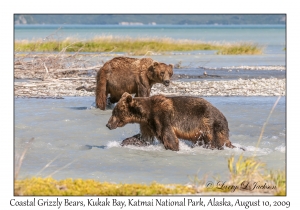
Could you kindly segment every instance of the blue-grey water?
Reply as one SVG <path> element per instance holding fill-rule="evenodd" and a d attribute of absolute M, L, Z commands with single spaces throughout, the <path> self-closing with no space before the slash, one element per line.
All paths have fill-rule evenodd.
<path fill-rule="evenodd" d="M 130 124 L 112 131 L 105 127 L 112 110 L 101 111 L 94 108 L 94 97 L 66 97 L 62 99 L 29 99 L 15 98 L 14 117 L 14 131 L 15 161 L 21 155 L 28 144 L 29 146 L 18 179 L 35 175 L 44 177 L 50 175 L 55 178 L 60 179 L 69 177 L 74 178 L 90 178 L 102 181 L 129 183 L 149 183 L 153 181 L 164 183 L 186 183 L 190 181 L 189 177 L 197 175 L 201 178 L 207 175 L 211 177 L 219 175 L 226 181 L 228 179 L 227 160 L 232 155 L 238 156 L 242 154 L 247 157 L 254 155 L 261 161 L 266 163 L 267 168 L 284 170 L 286 165 L 286 98 L 282 97 L 271 116 L 264 131 L 260 144 L 256 147 L 262 128 L 277 98 L 273 97 L 209 97 L 205 98 L 225 114 L 228 120 L 230 129 L 230 139 L 234 145 L 246 148 L 246 153 L 239 149 L 211 150 L 198 147 L 192 148 L 184 141 L 180 141 L 180 152 L 166 151 L 161 144 L 141 148 L 132 146 L 124 147 L 118 146 L 122 140 L 137 133 L 139 129 L 138 125 Z M 209 74 L 222 76 L 212 79 L 217 80 L 247 78 L 285 78 L 286 70 L 256 70 L 234 69 L 230 71 L 221 68 L 244 66 L 285 66 L 286 57 L 285 52 L 285 26 L 129 26 L 63 26 L 58 30 L 59 26 L 15 26 L 15 40 L 49 38 L 63 39 L 67 37 L 76 37 L 80 39 L 89 39 L 97 36 L 148 37 L 164 37 L 176 39 L 189 39 L 216 42 L 232 42 L 249 41 L 265 46 L 263 55 L 244 56 L 217 55 L 212 51 L 176 52 L 166 55 L 151 55 L 152 58 L 161 62 L 176 64 L 180 62 L 183 68 L 174 70 L 174 74 L 203 75 L 204 71 Z M 102 59 L 107 60 L 113 58 L 109 56 Z M 31 138 L 35 138 L 32 143 L 28 143 Z M 48 163 L 52 163 L 47 168 L 43 169 Z"/>
<path fill-rule="evenodd" d="M 256 147 L 262 128 L 277 98 L 273 97 L 207 97 L 206 99 L 223 112 L 229 122 L 231 142 L 237 146 L 244 147 L 247 151 L 243 152 L 239 149 L 212 150 L 199 147 L 191 148 L 187 142 L 180 141 L 180 151 L 176 152 L 163 149 L 163 144 L 158 144 L 146 147 L 138 147 L 132 146 L 124 147 L 118 146 L 122 140 L 139 132 L 139 126 L 135 124 L 129 124 L 124 127 L 110 130 L 105 126 L 111 114 L 112 110 L 101 111 L 94 108 L 94 97 L 67 97 L 63 99 L 15 99 L 15 152 L 16 158 L 24 151 L 30 139 L 34 137 L 34 141 L 30 144 L 20 172 L 19 178 L 29 177 L 35 175 L 45 177 L 54 173 L 52 177 L 59 179 L 70 177 L 75 178 L 93 179 L 121 183 L 149 183 L 156 181 L 163 183 L 180 183 L 184 184 L 190 182 L 189 178 L 198 174 L 200 179 L 209 174 L 209 177 L 220 175 L 226 182 L 228 178 L 227 159 L 233 155 L 238 156 L 242 154 L 247 157 L 255 155 L 260 160 L 266 163 L 269 169 L 285 169 L 286 152 L 285 97 L 281 98 L 266 126 L 260 144 Z M 40 172 L 50 161 L 53 161 L 48 168 Z"/>
<path fill-rule="evenodd" d="M 197 25 L 193 26 L 181 25 L 169 26 L 171 25 L 141 26 L 130 26 L 108 25 L 34 25 L 28 26 L 16 25 L 14 29 L 14 34 L 15 40 L 54 39 L 62 40 L 68 37 L 84 40 L 90 39 L 101 36 L 127 37 L 136 38 L 161 38 L 184 39 L 194 40 L 206 42 L 216 42 L 220 43 L 235 42 L 251 42 L 266 47 L 267 52 L 273 53 L 284 52 L 286 41 L 286 29 L 285 25 L 233 25 L 227 26 L 223 25 L 219 26 Z"/>
<path fill-rule="evenodd" d="M 145 26 L 130 26 L 108 25 L 20 25 L 16 25 L 14 29 L 14 40 L 52 39 L 63 40 L 69 37 L 84 40 L 91 39 L 100 36 L 129 37 L 134 38 L 138 37 L 143 38 L 160 38 L 183 39 L 194 40 L 208 42 L 226 43 L 239 42 L 251 42 L 263 47 L 263 55 L 216 55 L 216 52 L 207 50 L 183 52 L 172 52 L 166 55 L 147 55 L 160 62 L 171 63 L 175 65 L 179 63 L 186 69 L 193 69 L 201 67 L 212 68 L 218 68 L 236 66 L 272 66 L 276 65 L 285 66 L 286 60 L 286 51 L 284 50 L 286 46 L 286 29 L 285 25 L 248 25 L 212 26 L 202 25 L 195 26 L 181 25 L 173 26 L 167 25 Z M 89 53 L 93 56 L 98 53 L 97 59 L 100 57 L 105 61 L 112 58 L 100 55 L 104 52 L 97 53 Z M 123 55 L 125 52 L 113 52 L 113 56 L 119 55 Z M 271 72 L 265 72 L 264 74 L 274 74 Z M 188 75 L 190 71 L 186 71 Z"/>

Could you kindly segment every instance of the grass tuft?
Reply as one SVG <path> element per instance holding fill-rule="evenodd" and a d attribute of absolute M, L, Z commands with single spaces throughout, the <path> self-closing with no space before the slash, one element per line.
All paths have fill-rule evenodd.
<path fill-rule="evenodd" d="M 61 41 L 57 40 L 42 40 L 42 39 L 31 41 L 25 40 L 15 41 L 15 52 L 58 52 L 64 49 L 68 52 L 76 52 L 80 51 L 87 52 L 124 52 L 133 55 L 143 55 L 148 52 L 163 53 L 174 51 L 185 51 L 208 50 L 216 50 L 217 54 L 226 55 L 238 55 L 245 54 L 247 55 L 262 54 L 263 48 L 256 44 L 248 43 L 232 43 L 228 44 L 204 42 L 189 40 L 177 40 L 169 38 L 124 38 L 109 36 L 103 36 L 99 37 L 96 37 L 90 40 L 80 40 L 72 38 L 67 38 Z"/>
<path fill-rule="evenodd" d="M 196 175 L 192 180 L 192 186 L 196 189 L 198 193 L 220 193 L 253 194 L 261 194 L 282 195 L 286 195 L 286 182 L 285 184 L 286 177 L 284 171 L 277 171 L 267 170 L 265 164 L 258 160 L 253 157 L 244 157 L 240 155 L 237 160 L 233 156 L 228 159 L 228 169 L 230 173 L 229 179 L 225 181 L 215 177 L 213 182 L 209 182 L 204 178 L 199 179 Z"/>
<path fill-rule="evenodd" d="M 264 49 L 256 44 L 250 43 L 238 43 L 236 44 L 230 44 L 222 46 L 218 51 L 217 54 L 222 55 L 257 55 L 262 54 L 263 50 Z"/>

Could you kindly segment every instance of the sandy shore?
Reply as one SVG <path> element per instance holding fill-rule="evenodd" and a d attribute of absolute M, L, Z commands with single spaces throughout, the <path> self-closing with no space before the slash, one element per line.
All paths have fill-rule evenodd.
<path fill-rule="evenodd" d="M 286 93 L 286 79 L 281 79 L 273 78 L 271 79 L 244 79 L 220 81 L 215 81 L 203 80 L 187 82 L 177 81 L 173 81 L 169 87 L 166 87 L 161 84 L 157 84 L 152 87 L 151 95 L 161 94 L 168 95 L 215 96 L 284 96 Z M 96 83 L 94 77 L 88 77 L 84 78 L 66 78 L 43 80 L 36 80 L 16 81 L 14 84 L 15 97 L 42 97 L 60 98 L 68 96 L 95 96 L 94 89 Z M 78 88 L 83 87 L 85 88 Z"/>

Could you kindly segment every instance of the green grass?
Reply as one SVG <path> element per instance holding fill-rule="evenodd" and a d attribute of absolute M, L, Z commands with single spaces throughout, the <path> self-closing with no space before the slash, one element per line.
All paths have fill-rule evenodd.
<path fill-rule="evenodd" d="M 33 178 L 15 181 L 15 195 L 53 195 L 57 196 L 62 195 L 94 195 L 117 196 L 121 196 L 125 195 L 128 196 L 151 195 L 159 195 L 182 194 L 193 194 L 197 191 L 190 187 L 185 186 L 176 184 L 172 185 L 166 185 L 155 183 L 155 182 L 149 185 L 141 184 L 118 184 L 103 182 L 103 183 L 90 179 L 86 180 L 78 179 L 66 179 L 58 181 L 51 178 L 41 178 L 33 177 Z"/>
<path fill-rule="evenodd" d="M 228 158 L 228 168 L 230 172 L 231 176 L 230 180 L 237 185 L 241 185 L 245 181 L 254 183 L 255 182 L 263 186 L 265 182 L 267 186 L 276 187 L 273 190 L 268 189 L 265 191 L 273 192 L 274 195 L 286 195 L 286 181 L 285 171 L 279 171 L 267 170 L 265 164 L 253 157 L 244 158 L 241 154 L 236 162 L 234 157 Z M 249 189 L 249 190 L 253 189 L 253 186 Z"/>
<path fill-rule="evenodd" d="M 59 52 L 63 50 L 67 52 L 76 52 L 80 51 L 85 52 L 125 52 L 134 55 L 143 55 L 150 52 L 155 53 L 166 53 L 172 51 L 184 51 L 207 50 L 216 50 L 217 54 L 228 55 L 240 55 L 247 54 L 245 55 L 262 54 L 264 49 L 256 44 L 248 43 L 235 43 L 229 44 L 215 43 L 207 42 L 209 43 L 189 40 L 176 40 L 168 38 L 135 38 L 137 39 L 129 38 L 121 38 L 109 36 L 103 36 L 101 37 L 97 37 L 90 40 L 78 40 L 70 38 L 61 41 L 53 40 L 46 41 L 40 40 L 31 41 L 25 40 L 19 41 L 15 41 L 15 52 Z"/>
<path fill-rule="evenodd" d="M 233 156 L 228 159 L 228 169 L 230 173 L 229 179 L 226 179 L 217 177 L 213 178 L 215 179 L 209 187 L 206 178 L 200 178 L 196 175 L 192 178 L 192 182 L 194 187 L 197 191 L 201 193 L 217 192 L 229 193 L 234 192 L 238 194 L 242 192 L 251 193 L 255 194 L 258 193 L 265 193 L 273 195 L 280 195 L 278 196 L 286 195 L 286 180 L 285 171 L 275 171 L 266 169 L 265 164 L 253 157 L 243 157 L 243 155 L 240 155 L 237 160 Z M 265 188 L 260 188 L 262 186 Z"/>
<path fill-rule="evenodd" d="M 133 196 L 156 195 L 188 194 L 205 193 L 228 193 L 233 192 L 237 193 L 241 192 L 256 193 L 266 193 L 276 195 L 286 195 L 286 177 L 284 171 L 270 171 L 266 169 L 264 164 L 252 157 L 245 158 L 241 155 L 236 162 L 234 157 L 230 157 L 228 160 L 228 169 L 230 173 L 230 176 L 225 185 L 230 187 L 221 187 L 217 184 L 220 180 L 216 177 L 211 187 L 207 187 L 207 182 L 205 178 L 199 179 L 196 175 L 193 179 L 192 182 L 189 186 L 178 184 L 171 184 L 165 185 L 154 182 L 148 185 L 144 184 L 118 184 L 105 182 L 101 182 L 90 179 L 85 180 L 79 179 L 72 179 L 56 180 L 52 178 L 46 178 L 34 177 L 27 179 L 19 180 L 15 180 L 15 195 L 50 195 L 54 196 L 67 195 L 78 195 L 121 196 Z M 253 189 L 255 181 L 261 185 L 265 184 L 269 186 L 273 189 Z M 243 182 L 248 182 L 250 183 L 248 188 L 243 189 Z M 234 192 L 230 186 L 239 186 Z"/>
<path fill-rule="evenodd" d="M 218 50 L 217 54 L 226 55 L 253 55 L 262 54 L 262 48 L 257 45 L 258 44 L 246 43 L 238 43 L 236 44 L 230 44 L 222 46 L 222 48 Z"/>

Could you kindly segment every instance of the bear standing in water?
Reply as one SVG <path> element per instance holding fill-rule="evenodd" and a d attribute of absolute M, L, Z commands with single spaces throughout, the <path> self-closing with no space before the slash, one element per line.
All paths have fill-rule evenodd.
<path fill-rule="evenodd" d="M 207 148 L 215 149 L 223 149 L 224 146 L 231 148 L 236 148 L 231 143 L 229 139 L 229 132 L 228 123 L 224 115 L 216 108 L 207 101 L 201 98 L 181 96 L 175 97 L 166 97 L 162 95 L 157 95 L 145 98 L 137 97 L 133 98 L 130 94 L 124 93 L 122 97 L 113 110 L 110 118 L 106 126 L 110 129 L 114 129 L 118 127 L 122 127 L 128 123 L 140 123 L 140 133 L 132 137 L 123 140 L 122 145 L 127 145 L 132 144 L 137 146 L 151 144 L 155 136 L 164 145 L 165 149 L 169 149 L 175 151 L 179 151 L 179 139 L 189 140 L 196 145 L 202 145 Z"/>
<path fill-rule="evenodd" d="M 105 110 L 106 106 L 106 102 L 108 94 L 110 94 L 110 102 L 115 103 L 119 101 L 123 93 L 127 92 L 131 94 L 136 94 L 135 97 L 149 97 L 150 95 L 151 87 L 156 83 L 161 83 L 168 87 L 170 83 L 170 79 L 173 74 L 173 65 L 169 65 L 161 63 L 154 61 L 150 58 L 143 58 L 141 59 L 125 57 L 116 57 L 111 60 L 105 63 L 100 69 L 97 74 L 96 79 L 96 106 L 102 110 Z"/>

